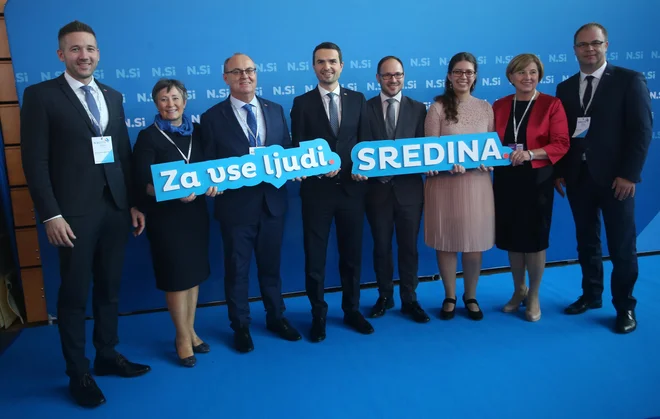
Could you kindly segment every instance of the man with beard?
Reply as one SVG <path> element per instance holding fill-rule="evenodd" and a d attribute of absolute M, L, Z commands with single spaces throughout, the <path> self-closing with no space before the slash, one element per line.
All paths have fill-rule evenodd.
<path fill-rule="evenodd" d="M 430 320 L 417 301 L 416 290 L 418 283 L 417 271 L 418 267 L 418 256 L 417 243 L 423 207 L 424 191 L 422 176 L 418 174 L 390 176 L 369 179 L 366 200 L 366 211 L 374 241 L 373 261 L 379 290 L 379 297 L 371 312 L 371 318 L 383 316 L 387 310 L 394 307 L 393 294 L 393 269 L 392 238 L 395 228 L 398 252 L 398 268 L 400 283 L 399 292 L 402 304 L 401 311 L 417 322 L 424 323 Z M 403 64 L 398 57 L 388 56 L 381 59 L 378 65 L 376 77 L 381 86 L 381 93 L 367 101 L 370 129 L 374 139 L 388 140 L 424 137 L 424 125 L 426 114 L 426 108 L 424 104 L 402 95 L 402 90 L 405 80 Z"/>
<path fill-rule="evenodd" d="M 317 88 L 295 98 L 291 113 L 292 137 L 294 146 L 299 146 L 302 141 L 324 138 L 332 150 L 341 157 L 341 168 L 322 176 L 309 177 L 303 180 L 300 189 L 302 209 L 305 261 L 306 291 L 312 307 L 313 320 L 310 335 L 312 342 L 320 342 L 326 338 L 326 318 L 328 306 L 324 299 L 324 284 L 327 247 L 331 224 L 335 220 L 339 257 L 339 270 L 343 292 L 342 307 L 344 314 L 344 323 L 363 334 L 373 334 L 373 328 L 359 311 L 360 279 L 363 228 L 365 211 L 364 200 L 366 185 L 351 174 L 351 150 L 358 142 L 369 140 L 370 135 L 367 117 L 366 100 L 363 94 L 340 87 L 338 81 L 343 67 L 342 54 L 338 45 L 324 41 L 313 50 L 313 66 L 319 83 Z"/>

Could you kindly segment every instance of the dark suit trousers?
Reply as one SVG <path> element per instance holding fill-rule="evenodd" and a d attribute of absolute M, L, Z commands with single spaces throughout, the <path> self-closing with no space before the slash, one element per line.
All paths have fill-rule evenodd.
<path fill-rule="evenodd" d="M 258 220 L 249 224 L 231 224 L 220 221 L 224 252 L 225 280 L 225 294 L 231 326 L 233 330 L 243 327 L 248 327 L 251 321 L 249 303 L 249 272 L 253 251 L 256 259 L 257 273 L 262 298 L 267 314 L 267 321 L 279 320 L 286 309 L 281 292 L 281 278 L 280 274 L 281 250 L 284 228 L 284 216 L 273 217 L 264 207 Z"/>
<path fill-rule="evenodd" d="M 631 295 L 638 276 L 638 266 L 636 250 L 636 231 L 634 213 L 634 197 L 619 202 L 614 196 L 614 190 L 609 186 L 601 186 L 594 181 L 588 171 L 587 163 L 582 162 L 578 177 L 566 185 L 567 194 L 575 222 L 578 247 L 578 256 L 583 276 L 582 282 L 583 294 L 588 297 L 600 299 L 604 288 L 601 242 L 600 238 L 601 226 L 600 209 L 605 226 L 609 252 L 613 267 L 611 279 L 611 289 L 614 307 L 618 310 L 633 310 L 636 305 L 636 299 Z"/>
<path fill-rule="evenodd" d="M 359 310 L 362 241 L 365 211 L 363 195 L 353 196 L 348 196 L 339 184 L 323 185 L 328 188 L 324 196 L 302 197 L 302 212 L 305 258 L 306 292 L 312 307 L 312 316 L 317 317 L 326 317 L 328 306 L 324 299 L 324 286 L 327 250 L 330 230 L 334 218 L 339 256 L 339 272 L 343 294 L 342 299 L 342 309 L 346 314 L 355 312 Z"/>
<path fill-rule="evenodd" d="M 70 377 L 77 377 L 89 371 L 89 361 L 85 355 L 85 325 L 86 309 L 90 285 L 93 281 L 92 301 L 94 321 L 93 340 L 97 358 L 112 358 L 116 356 L 115 347 L 118 343 L 118 301 L 125 251 L 131 224 L 129 213 L 125 210 L 118 210 L 112 200 L 109 190 L 105 190 L 104 197 L 89 215 L 66 218 L 76 239 L 72 240 L 74 248 L 59 248 L 61 283 L 57 302 L 58 325 L 67 373 Z"/>
<path fill-rule="evenodd" d="M 392 240 L 395 227 L 398 258 L 398 267 L 400 283 L 399 291 L 402 303 L 408 303 L 417 301 L 416 290 L 418 283 L 418 253 L 417 244 L 423 207 L 422 203 L 411 205 L 401 205 L 397 200 L 390 184 L 385 198 L 374 201 L 366 200 L 366 212 L 374 242 L 373 261 L 380 297 L 393 298 L 393 267 Z M 369 185 L 381 188 L 386 185 Z"/>

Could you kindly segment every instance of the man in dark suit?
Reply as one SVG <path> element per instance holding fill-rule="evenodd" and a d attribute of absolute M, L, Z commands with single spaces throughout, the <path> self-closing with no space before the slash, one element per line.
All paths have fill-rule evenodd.
<path fill-rule="evenodd" d="M 423 207 L 424 191 L 422 176 L 417 174 L 369 179 L 366 200 L 366 212 L 374 241 L 373 261 L 379 290 L 379 297 L 371 312 L 371 317 L 382 317 L 388 309 L 394 308 L 393 293 L 393 271 L 392 238 L 395 226 L 398 252 L 398 267 L 400 283 L 401 312 L 410 316 L 417 322 L 424 323 L 431 320 L 417 301 L 416 290 L 418 283 L 418 255 L 417 244 Z M 386 56 L 378 64 L 376 79 L 381 84 L 381 93 L 367 101 L 370 129 L 374 140 L 424 137 L 424 125 L 426 114 L 426 108 L 424 104 L 402 95 L 405 78 L 403 64 L 399 58 L 392 56 Z"/>
<path fill-rule="evenodd" d="M 21 116 L 22 161 L 29 190 L 39 217 L 43 221 L 49 242 L 59 248 L 61 282 L 57 305 L 58 325 L 71 394 L 79 405 L 94 407 L 105 402 L 105 397 L 89 373 L 89 361 L 85 356 L 85 315 L 90 286 L 93 278 L 94 345 L 96 349 L 94 367 L 96 375 L 138 376 L 151 370 L 148 366 L 131 363 L 114 349 L 118 342 L 118 298 L 126 243 L 129 236 L 131 221 L 136 228 L 134 235 L 140 235 L 144 227 L 144 216 L 134 207 L 130 185 L 131 147 L 120 93 L 94 80 L 93 74 L 100 58 L 94 31 L 88 25 L 75 21 L 63 27 L 58 34 L 59 48 L 57 53 L 67 70 L 60 77 L 28 87 L 24 93 Z"/>
<path fill-rule="evenodd" d="M 302 208 L 305 261 L 306 291 L 312 307 L 313 320 L 310 334 L 312 342 L 320 342 L 326 338 L 326 326 L 327 304 L 324 300 L 324 287 L 326 256 L 329 235 L 333 219 L 336 227 L 339 257 L 339 271 L 343 293 L 342 306 L 344 313 L 344 323 L 364 334 L 373 333 L 373 328 L 359 311 L 360 279 L 362 240 L 365 208 L 364 203 L 366 184 L 352 176 L 351 150 L 358 142 L 370 139 L 365 96 L 361 93 L 341 88 L 338 82 L 343 67 L 342 54 L 339 46 L 325 41 L 313 50 L 313 67 L 318 80 L 317 88 L 295 98 L 291 112 L 293 145 L 297 146 L 303 141 L 322 138 L 327 141 L 332 151 L 337 153 L 342 161 L 340 169 L 322 176 L 310 177 L 302 181 L 300 189 Z"/>
<path fill-rule="evenodd" d="M 239 352 L 246 353 L 255 349 L 249 330 L 250 321 L 249 294 L 249 269 L 253 251 L 255 255 L 262 298 L 267 314 L 267 328 L 287 340 L 294 341 L 302 338 L 283 315 L 285 306 L 281 292 L 280 265 L 285 216 L 288 206 L 288 198 L 286 186 L 279 188 L 265 182 L 254 186 L 228 190 L 215 198 L 215 216 L 220 223 L 224 249 L 225 283 L 225 294 L 231 326 L 234 331 L 234 345 Z M 210 108 L 200 118 L 207 160 L 244 156 L 258 147 L 277 145 L 290 148 L 291 140 L 283 109 L 280 105 L 256 96 L 257 76 L 254 62 L 245 54 L 235 54 L 225 61 L 223 77 L 230 89 L 230 98 Z"/>
<path fill-rule="evenodd" d="M 571 139 L 570 150 L 559 164 L 556 187 L 561 196 L 565 186 L 575 222 L 579 263 L 582 269 L 582 296 L 564 310 L 568 314 L 579 314 L 591 309 L 602 307 L 603 277 L 602 253 L 600 238 L 601 224 L 599 210 L 602 212 L 613 269 L 611 279 L 612 302 L 617 312 L 615 330 L 619 333 L 628 333 L 636 330 L 635 301 L 633 290 L 638 274 L 634 205 L 635 185 L 641 181 L 641 176 L 652 134 L 652 118 L 649 92 L 643 74 L 606 63 L 608 40 L 606 28 L 596 23 L 590 23 L 579 28 L 574 37 L 574 50 L 580 66 L 580 72 L 558 85 L 556 95 L 562 102 L 567 114 Z"/>

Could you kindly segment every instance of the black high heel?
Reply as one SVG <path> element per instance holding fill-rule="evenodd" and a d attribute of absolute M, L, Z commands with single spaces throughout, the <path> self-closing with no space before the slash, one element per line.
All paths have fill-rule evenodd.
<path fill-rule="evenodd" d="M 456 306 L 456 302 L 457 302 L 455 298 L 446 298 L 443 300 L 442 307 L 440 313 L 440 319 L 445 320 L 449 320 L 453 318 L 455 314 Z M 444 310 L 444 306 L 446 303 L 450 303 L 454 304 L 454 308 L 450 311 L 446 311 Z"/>
<path fill-rule="evenodd" d="M 468 313 L 468 317 L 473 320 L 479 320 L 483 319 L 483 312 L 482 312 L 478 303 L 476 299 L 470 299 L 466 300 L 464 294 L 462 297 L 465 307 Z M 468 308 L 468 304 L 473 304 L 477 305 L 478 309 L 478 311 L 472 311 Z"/>
<path fill-rule="evenodd" d="M 202 354 L 211 352 L 210 351 L 210 346 L 206 343 L 204 342 L 200 344 L 192 347 L 194 353 L 202 353 Z"/>
<path fill-rule="evenodd" d="M 179 358 L 179 362 L 182 366 L 190 368 L 195 366 L 197 361 L 195 356 L 194 355 L 186 358 Z M 176 337 L 174 342 L 175 350 L 176 353 L 178 358 L 178 352 L 176 342 Z"/>

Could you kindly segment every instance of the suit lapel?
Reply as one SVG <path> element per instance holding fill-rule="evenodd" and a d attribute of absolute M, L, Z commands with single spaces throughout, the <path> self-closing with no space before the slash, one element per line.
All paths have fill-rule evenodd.
<path fill-rule="evenodd" d="M 97 82 L 96 83 L 105 101 L 106 107 L 108 111 L 108 123 L 104 132 L 110 132 L 113 127 L 113 121 L 114 111 L 108 96 L 108 92 L 107 87 Z"/>
<path fill-rule="evenodd" d="M 230 98 L 227 98 L 222 104 L 221 108 L 223 115 L 227 121 L 230 128 L 235 132 L 233 138 L 238 138 L 245 147 L 246 144 L 249 148 L 249 140 L 246 136 L 241 126 L 234 113 Z"/>
<path fill-rule="evenodd" d="M 396 120 L 395 133 L 394 138 L 402 138 L 400 131 L 407 125 L 407 120 L 409 108 L 406 97 L 402 95 L 401 100 L 399 104 L 399 110 L 398 117 Z M 383 120 L 383 125 L 384 123 L 383 118 L 380 119 Z"/>
<path fill-rule="evenodd" d="M 613 70 L 612 66 L 608 63 L 604 71 L 593 96 L 592 102 L 589 111 L 590 115 L 598 105 L 602 98 L 606 95 L 606 91 L 609 87 L 611 81 Z"/>
<path fill-rule="evenodd" d="M 325 122 L 321 122 L 324 126 L 327 132 L 332 136 L 336 138 L 332 130 L 326 110 L 324 103 L 324 99 L 321 94 L 317 86 L 315 95 L 313 95 L 314 101 L 313 105 L 316 109 L 312 109 L 312 114 L 318 115 Z M 343 118 L 343 112 L 342 115 Z"/>
<path fill-rule="evenodd" d="M 339 138 L 342 130 L 343 122 L 346 121 L 346 115 L 354 115 L 355 113 L 352 109 L 350 101 L 346 100 L 348 94 L 346 93 L 344 88 L 340 88 L 339 98 L 341 105 L 341 120 L 337 136 Z M 328 121 L 329 126 L 329 120 L 326 118 Z"/>
<path fill-rule="evenodd" d="M 270 132 L 270 127 L 273 127 L 272 120 L 272 116 L 268 104 L 259 97 L 256 97 L 261 107 L 261 111 L 263 112 L 266 132 L 267 137 Z M 263 138 L 261 140 L 264 146 L 273 145 L 269 143 L 268 138 Z"/>
<path fill-rule="evenodd" d="M 87 124 L 92 133 L 95 134 L 96 132 L 94 129 L 92 122 L 82 104 L 79 99 L 70 86 L 66 80 L 63 74 L 58 78 L 61 88 L 65 95 L 69 100 L 74 108 L 78 111 L 80 115 Z"/>
<path fill-rule="evenodd" d="M 380 95 L 375 98 L 372 104 L 371 110 L 374 114 L 374 119 L 377 123 L 378 132 L 376 133 L 375 138 L 380 139 L 386 139 L 385 128 L 385 124 L 383 116 L 383 110 L 382 103 L 380 99 Z"/>

